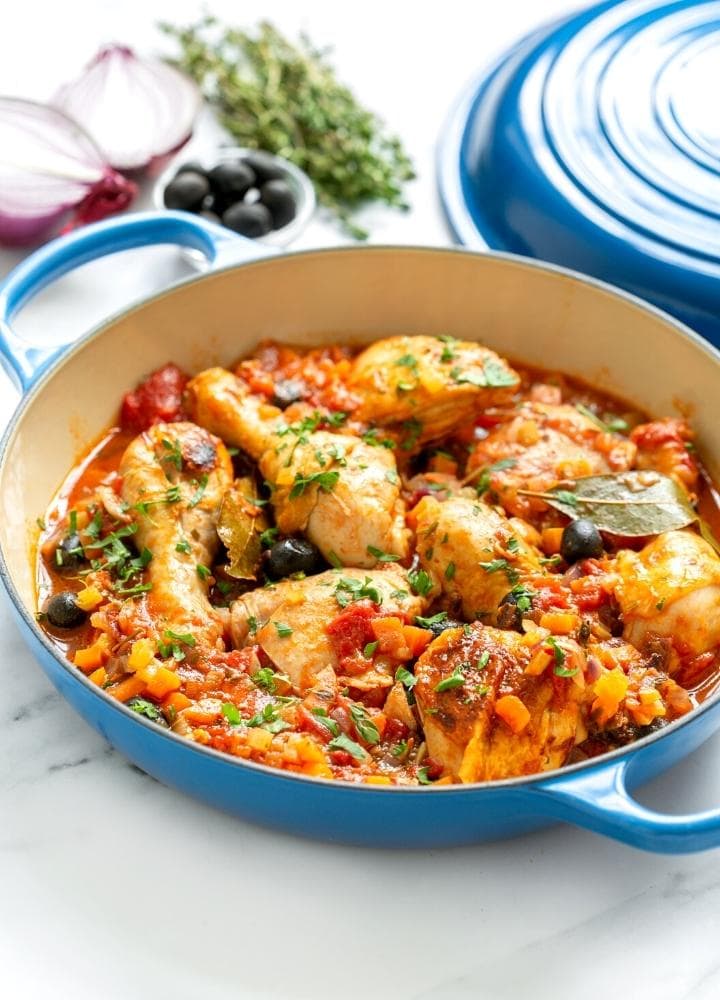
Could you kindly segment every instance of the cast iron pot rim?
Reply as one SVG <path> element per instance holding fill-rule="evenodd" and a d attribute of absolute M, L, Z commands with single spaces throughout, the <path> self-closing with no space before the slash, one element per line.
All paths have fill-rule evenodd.
<path fill-rule="evenodd" d="M 680 730 L 717 705 L 720 700 L 720 690 L 680 719 L 632 743 L 586 761 L 532 775 L 482 782 L 436 786 L 381 786 L 298 774 L 251 761 L 201 745 L 159 726 L 115 699 L 71 665 L 50 641 L 22 600 L 12 580 L 3 549 L 0 544 L 0 577 L 12 602 L 31 633 L 74 681 L 86 687 L 109 708 L 133 718 L 135 723 L 146 727 L 154 736 L 172 741 L 180 750 L 199 753 L 225 764 L 262 773 L 272 778 L 314 784 L 339 793 L 353 791 L 369 793 L 423 795 L 431 790 L 436 794 L 491 793 L 496 790 L 520 790 L 602 769 L 647 747 L 673 732 Z M 375 245 L 366 247 L 346 246 L 297 251 L 226 265 L 200 275 L 191 275 L 105 319 L 66 348 L 21 398 L 0 441 L 0 468 L 25 412 L 50 379 L 58 374 L 88 342 L 98 338 L 117 322 L 191 284 L 219 277 L 238 268 L 264 268 L 289 258 L 361 253 L 391 254 L 398 253 L 436 254 L 498 259 L 516 265 L 561 276 L 621 299 L 672 326 L 676 334 L 698 348 L 716 365 L 720 364 L 720 352 L 688 327 L 662 310 L 632 294 L 603 281 L 562 266 L 507 252 L 483 252 L 463 247 L 432 247 L 417 245 Z"/>

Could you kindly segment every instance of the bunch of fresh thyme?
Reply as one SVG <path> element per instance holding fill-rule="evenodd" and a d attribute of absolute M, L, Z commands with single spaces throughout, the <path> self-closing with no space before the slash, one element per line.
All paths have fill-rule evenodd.
<path fill-rule="evenodd" d="M 332 211 L 350 234 L 359 239 L 367 238 L 367 232 L 351 221 L 352 214 L 368 202 L 378 200 L 403 210 L 408 207 L 403 197 L 402 184 L 414 177 L 412 164 L 397 138 L 388 134 L 382 122 L 373 113 L 362 107 L 349 89 L 339 82 L 327 58 L 327 51 L 316 49 L 304 34 L 295 46 L 270 23 L 262 21 L 254 31 L 221 27 L 213 17 L 207 17 L 185 28 L 162 23 L 161 29 L 179 43 L 180 56 L 174 63 L 195 79 L 223 125 L 241 145 L 273 152 L 290 160 L 305 171 L 313 181 L 320 203 Z"/>

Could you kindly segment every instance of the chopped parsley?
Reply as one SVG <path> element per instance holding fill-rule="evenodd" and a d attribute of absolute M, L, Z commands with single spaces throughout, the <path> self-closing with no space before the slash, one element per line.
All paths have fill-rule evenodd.
<path fill-rule="evenodd" d="M 493 358 L 485 358 L 482 367 L 482 372 L 472 371 L 464 374 L 458 367 L 452 369 L 450 373 L 452 379 L 458 384 L 468 384 L 480 388 L 492 388 L 511 387 L 517 385 L 517 377 L 499 361 Z"/>
<path fill-rule="evenodd" d="M 420 596 L 426 596 L 432 591 L 433 587 L 432 579 L 426 571 L 422 569 L 419 569 L 408 572 L 408 580 L 414 593 Z"/>
<path fill-rule="evenodd" d="M 242 721 L 240 713 L 237 707 L 232 703 L 222 703 L 222 713 L 227 720 L 232 725 L 239 725 Z"/>
<path fill-rule="evenodd" d="M 396 486 L 399 482 L 399 478 L 397 472 L 391 469 L 386 471 L 385 476 L 386 481 Z"/>
<path fill-rule="evenodd" d="M 256 686 L 271 693 L 275 693 L 277 686 L 275 680 L 275 672 L 269 667 L 262 667 L 251 675 L 251 679 Z"/>
<path fill-rule="evenodd" d="M 379 447 L 384 447 L 390 449 L 394 448 L 395 444 L 393 440 L 386 437 L 381 439 L 379 436 L 381 432 L 376 428 L 369 428 L 362 436 L 362 441 L 367 445 Z"/>
<path fill-rule="evenodd" d="M 342 732 L 331 740 L 328 744 L 329 750 L 337 750 L 346 752 L 355 759 L 359 761 L 364 761 L 368 759 L 368 755 L 365 749 Z"/>
<path fill-rule="evenodd" d="M 376 547 L 371 545 L 368 545 L 366 550 L 368 554 L 372 556 L 382 563 L 391 563 L 399 561 L 400 557 L 391 553 L 387 553 Z"/>
<path fill-rule="evenodd" d="M 287 637 L 293 634 L 293 629 L 285 623 L 279 622 L 274 622 L 274 626 L 276 630 L 278 636 L 282 638 Z"/>
<path fill-rule="evenodd" d="M 293 485 L 289 495 L 290 500 L 295 499 L 303 495 L 307 488 L 315 486 L 320 490 L 327 493 L 331 492 L 338 481 L 340 474 L 338 471 L 321 471 L 307 475 L 296 473 Z"/>
<path fill-rule="evenodd" d="M 451 561 L 446 567 L 444 575 L 446 580 L 451 581 L 455 576 L 456 571 L 456 567 L 455 563 Z"/>
<path fill-rule="evenodd" d="M 175 550 L 180 553 L 189 554 L 191 553 L 191 547 L 189 542 L 185 538 L 175 545 Z"/>
<path fill-rule="evenodd" d="M 401 666 L 397 668 L 395 675 L 395 680 L 401 682 L 406 689 L 411 690 L 417 682 L 418 678 L 416 677 L 404 667 Z"/>
<path fill-rule="evenodd" d="M 160 459 L 161 463 L 169 463 L 175 466 L 178 471 L 181 471 L 183 466 L 182 452 L 178 440 L 172 441 L 163 437 L 161 443 L 166 452 Z"/>
<path fill-rule="evenodd" d="M 280 530 L 276 527 L 270 527 L 261 532 L 260 537 L 260 542 L 263 547 L 270 548 L 276 541 Z"/>
<path fill-rule="evenodd" d="M 515 602 L 516 606 L 521 613 L 526 613 L 532 609 L 532 597 L 535 595 L 533 591 L 521 584 L 518 584 L 512 588 L 511 592 L 515 598 Z"/>
<path fill-rule="evenodd" d="M 363 650 L 363 654 L 364 658 L 368 659 L 372 659 L 376 651 L 380 641 L 376 641 L 370 642 L 366 644 Z"/>
<path fill-rule="evenodd" d="M 428 767 L 424 766 L 419 768 L 417 772 L 417 778 L 419 783 L 423 785 L 427 785 L 432 784 L 432 780 L 429 776 Z"/>
<path fill-rule="evenodd" d="M 375 724 L 371 719 L 364 708 L 358 704 L 353 704 L 350 708 L 350 714 L 358 734 L 365 742 L 371 745 L 377 744 L 380 739 L 380 734 Z"/>
<path fill-rule="evenodd" d="M 188 508 L 193 508 L 199 504 L 206 490 L 208 482 L 208 475 L 204 473 L 197 480 L 193 480 L 191 484 L 197 488 L 188 503 Z"/>
<path fill-rule="evenodd" d="M 554 675 L 561 677 L 570 677 L 578 673 L 578 668 L 569 669 L 564 666 L 566 659 L 566 654 L 553 635 L 549 636 L 547 642 L 553 650 L 555 663 L 554 668 Z"/>
<path fill-rule="evenodd" d="M 162 713 L 156 705 L 149 701 L 140 697 L 136 697 L 127 702 L 127 707 L 138 714 L 144 716 L 152 721 L 158 721 L 163 717 Z"/>
<path fill-rule="evenodd" d="M 337 737 L 340 735 L 340 729 L 338 723 L 334 720 L 328 717 L 327 711 L 322 708 L 318 707 L 312 709 L 311 712 L 316 719 L 332 736 Z"/>
<path fill-rule="evenodd" d="M 513 458 L 507 458 L 498 461 L 483 469 L 480 474 L 476 484 L 476 490 L 479 497 L 490 490 L 491 486 L 491 477 L 492 473 L 513 467 L 517 464 L 517 460 Z"/>
<path fill-rule="evenodd" d="M 365 577 L 364 581 L 355 578 L 341 577 L 338 581 L 335 588 L 335 597 L 339 606 L 344 608 L 353 602 L 368 599 L 378 606 L 384 601 L 382 595 L 370 577 Z"/>
<path fill-rule="evenodd" d="M 446 621 L 448 617 L 447 612 L 443 611 L 429 617 L 415 616 L 414 621 L 416 625 L 422 628 L 428 628 Z"/>
<path fill-rule="evenodd" d="M 481 655 L 478 660 L 476 664 L 476 670 L 483 670 L 488 665 L 490 658 L 490 652 L 486 649 Z"/>
<path fill-rule="evenodd" d="M 484 571 L 491 574 L 500 571 L 504 571 L 509 583 L 513 585 L 517 583 L 519 576 L 518 572 L 512 567 L 506 559 L 502 558 L 498 558 L 487 562 L 480 562 L 479 565 Z"/>
<path fill-rule="evenodd" d="M 422 423 L 415 418 L 410 418 L 402 423 L 402 429 L 406 432 L 400 446 L 404 450 L 411 450 L 417 443 L 423 428 Z"/>
<path fill-rule="evenodd" d="M 330 563 L 334 568 L 338 569 L 342 568 L 343 564 L 338 555 L 332 549 L 328 554 L 327 558 Z"/>
<path fill-rule="evenodd" d="M 256 616 L 249 616 L 247 620 L 248 626 L 248 634 L 253 636 L 257 633 L 258 627 L 258 622 Z"/>
<path fill-rule="evenodd" d="M 204 581 L 208 579 L 211 574 L 211 570 L 206 566 L 202 564 L 196 564 L 196 571 L 199 578 Z"/>
<path fill-rule="evenodd" d="M 453 670 L 451 674 L 440 681 L 434 688 L 436 692 L 441 693 L 463 686 L 466 680 L 462 670 L 463 665 L 458 665 Z"/>
<path fill-rule="evenodd" d="M 192 649 L 196 644 L 195 637 L 189 633 L 177 633 L 167 628 L 163 634 L 163 641 L 158 642 L 158 653 L 163 658 L 172 658 L 178 662 L 186 659 L 186 654 L 182 647 L 185 646 Z"/>

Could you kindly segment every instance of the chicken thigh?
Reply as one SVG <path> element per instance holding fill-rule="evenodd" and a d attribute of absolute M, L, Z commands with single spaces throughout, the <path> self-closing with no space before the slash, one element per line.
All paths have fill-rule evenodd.
<path fill-rule="evenodd" d="M 332 570 L 301 580 L 288 580 L 250 592 L 234 602 L 231 612 L 231 633 L 235 647 L 258 644 L 279 670 L 286 674 L 297 692 L 304 693 L 312 687 L 317 677 L 329 667 L 337 669 L 338 661 L 325 627 L 340 613 L 349 595 L 359 599 L 370 600 L 386 615 L 404 615 L 410 620 L 427 608 L 428 600 L 412 593 L 406 571 L 396 565 L 384 569 L 365 571 L 356 569 Z M 354 594 L 348 581 L 356 581 L 358 588 Z M 388 678 L 388 686 L 392 684 L 392 678 Z"/>
<path fill-rule="evenodd" d="M 720 643 L 720 559 L 711 546 L 699 535 L 690 530 L 675 530 L 658 535 L 639 552 L 624 550 L 618 553 L 614 569 L 619 577 L 614 591 L 624 619 L 624 638 L 640 648 L 650 635 L 671 637 L 675 653 L 675 667 L 679 656 L 697 655 L 716 649 Z"/>
<path fill-rule="evenodd" d="M 544 574 L 538 550 L 526 541 L 521 533 L 523 526 L 514 524 L 485 503 L 465 496 L 455 496 L 441 503 L 430 495 L 422 498 L 413 511 L 416 522 L 416 544 L 421 564 L 466 619 L 482 617 L 484 621 L 495 621 L 496 612 L 503 598 L 515 586 L 528 582 L 532 577 Z"/>
<path fill-rule="evenodd" d="M 221 500 L 233 477 L 232 462 L 224 444 L 205 430 L 188 421 L 153 426 L 133 440 L 124 453 L 119 470 L 123 500 L 132 509 L 138 525 L 135 540 L 139 550 L 147 550 L 152 557 L 147 567 L 147 574 L 152 587 L 148 595 L 148 605 L 153 617 L 159 620 L 164 628 L 192 633 L 196 641 L 213 646 L 222 638 L 223 616 L 210 605 L 207 595 L 207 584 L 198 573 L 198 566 L 209 567 L 219 546 L 216 525 Z"/>
<path fill-rule="evenodd" d="M 403 449 L 410 450 L 441 438 L 459 426 L 471 422 L 484 409 L 510 400 L 521 380 L 506 361 L 482 345 L 446 337 L 416 336 L 395 336 L 378 341 L 361 352 L 353 361 L 347 388 L 363 401 L 354 415 L 366 422 L 399 430 Z"/>
<path fill-rule="evenodd" d="M 557 768 L 565 763 L 579 736 L 584 737 L 585 731 L 580 724 L 579 706 L 584 691 L 569 678 L 559 679 L 549 670 L 537 676 L 527 672 L 533 654 L 518 633 L 500 630 L 477 623 L 464 629 L 448 629 L 432 642 L 416 664 L 414 692 L 422 720 L 430 758 L 442 765 L 445 774 L 464 782 L 488 781 Z"/>
<path fill-rule="evenodd" d="M 279 529 L 286 534 L 304 532 L 329 560 L 357 567 L 374 567 L 382 553 L 404 558 L 408 554 L 409 540 L 395 459 L 391 450 L 369 446 L 359 438 L 316 429 L 321 420 L 306 408 L 295 408 L 296 422 L 288 422 L 284 414 L 251 395 L 242 380 L 220 368 L 203 371 L 188 386 L 188 404 L 194 417 L 231 444 L 241 447 L 258 461 L 261 474 L 272 487 L 272 501 Z"/>
<path fill-rule="evenodd" d="M 564 480 L 627 470 L 632 467 L 636 453 L 636 444 L 621 436 L 604 430 L 573 406 L 526 402 L 512 419 L 500 425 L 477 444 L 469 460 L 468 469 L 487 473 L 489 489 L 508 512 L 530 520 L 547 509 L 543 500 L 523 494 L 521 490 L 544 492 Z"/>

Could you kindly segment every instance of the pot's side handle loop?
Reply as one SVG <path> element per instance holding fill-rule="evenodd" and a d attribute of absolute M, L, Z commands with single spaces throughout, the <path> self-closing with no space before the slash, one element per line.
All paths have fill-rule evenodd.
<path fill-rule="evenodd" d="M 547 780 L 533 790 L 533 794 L 542 799 L 542 811 L 551 817 L 572 823 L 638 848 L 649 851 L 668 854 L 697 852 L 720 846 L 720 809 L 686 815 L 666 815 L 645 807 L 634 799 L 628 790 L 626 782 L 629 760 L 625 759 L 583 773 L 563 775 Z"/>
<path fill-rule="evenodd" d="M 37 250 L 14 269 L 0 286 L 0 357 L 25 391 L 68 345 L 48 347 L 29 344 L 17 335 L 11 327 L 11 320 L 20 308 L 49 283 L 75 268 L 96 259 L 119 251 L 156 244 L 175 244 L 201 251 L 207 258 L 210 269 L 269 254 L 270 250 L 189 213 L 167 212 L 138 213 L 90 225 L 54 240 Z"/>

